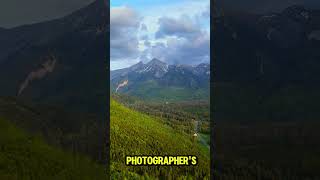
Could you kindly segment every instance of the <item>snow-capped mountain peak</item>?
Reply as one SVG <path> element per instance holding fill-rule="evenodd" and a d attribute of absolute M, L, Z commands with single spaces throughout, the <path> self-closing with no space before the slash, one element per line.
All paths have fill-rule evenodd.
<path fill-rule="evenodd" d="M 148 62 L 147 64 L 143 65 L 143 67 L 138 70 L 137 71 L 137 72 L 142 73 L 150 73 L 154 75 L 155 77 L 159 78 L 166 74 L 168 72 L 169 66 L 168 64 L 159 60 L 155 58 Z"/>
<path fill-rule="evenodd" d="M 168 74 L 172 75 L 183 74 L 192 74 L 198 76 L 207 76 L 209 71 L 210 71 L 210 65 L 205 63 L 202 63 L 198 65 L 193 66 L 189 65 L 178 64 L 176 65 L 170 65 L 166 63 L 155 58 L 145 64 L 142 62 L 140 62 L 128 68 L 118 70 L 114 71 L 111 72 L 112 79 L 113 79 L 120 75 L 121 77 L 134 76 L 140 76 L 158 78 L 156 79 L 162 78 Z"/>

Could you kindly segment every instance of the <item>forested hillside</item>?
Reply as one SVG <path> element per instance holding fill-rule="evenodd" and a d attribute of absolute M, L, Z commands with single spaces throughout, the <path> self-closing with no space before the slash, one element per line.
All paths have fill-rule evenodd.
<path fill-rule="evenodd" d="M 171 127 L 163 123 L 160 118 L 153 117 L 130 109 L 125 107 L 114 100 L 111 100 L 111 120 L 110 118 L 111 127 L 110 131 L 111 135 L 111 157 L 112 161 L 111 166 L 111 173 L 114 178 L 118 178 L 129 177 L 139 179 L 139 177 L 149 177 L 153 179 L 157 177 L 178 179 L 190 177 L 197 179 L 208 178 L 210 165 L 208 149 L 200 144 L 198 140 L 192 140 L 192 134 L 177 131 Z M 150 166 L 130 167 L 125 165 L 124 161 L 126 155 L 138 155 L 195 155 L 199 158 L 199 163 L 196 167 L 191 166 L 181 167 Z"/>
<path fill-rule="evenodd" d="M 64 151 L 59 148 L 48 145 L 40 136 L 31 135 L 28 133 L 18 128 L 0 115 L 0 179 L 14 180 L 15 179 L 46 179 L 50 180 L 53 179 L 68 180 L 72 179 L 85 180 L 96 180 L 105 179 L 106 173 L 105 167 L 97 164 L 88 158 L 82 155 Z"/>

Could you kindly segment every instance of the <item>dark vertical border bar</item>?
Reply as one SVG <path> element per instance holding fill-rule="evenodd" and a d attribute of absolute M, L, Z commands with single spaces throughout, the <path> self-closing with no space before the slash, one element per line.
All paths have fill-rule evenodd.
<path fill-rule="evenodd" d="M 106 122 L 106 136 L 105 140 L 106 150 L 106 164 L 105 162 L 106 168 L 106 174 L 108 179 L 110 179 L 111 175 L 110 177 L 110 0 L 103 0 L 107 10 L 108 19 L 107 17 L 106 22 L 107 33 L 106 38 L 106 60 L 105 58 L 106 66 L 108 84 L 106 81 L 107 89 L 106 110 L 106 114 L 105 118 Z"/>
<path fill-rule="evenodd" d="M 214 50 L 214 41 L 212 36 L 214 36 L 215 24 L 214 18 L 216 17 L 216 0 L 211 0 L 210 3 L 210 62 L 210 90 L 210 126 L 211 130 L 210 143 L 210 167 L 211 165 L 210 172 L 210 179 L 216 179 L 215 176 L 214 169 L 215 171 L 215 155 L 216 157 L 215 148 L 215 127 L 214 110 L 215 106 L 214 105 L 214 83 L 216 71 L 215 70 L 215 65 L 216 60 Z"/>

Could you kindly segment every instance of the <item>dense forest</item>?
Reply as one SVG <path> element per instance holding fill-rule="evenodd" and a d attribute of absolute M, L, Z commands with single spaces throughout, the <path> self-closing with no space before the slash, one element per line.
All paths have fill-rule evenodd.
<path fill-rule="evenodd" d="M 39 120 L 40 116 L 37 111 L 33 111 L 27 106 L 17 105 L 15 101 L 1 98 L 0 101 L 0 147 L 0 179 L 89 179 L 104 179 L 106 175 L 106 168 L 92 159 L 88 156 L 78 152 L 86 150 L 75 143 L 80 141 L 81 133 L 73 130 L 73 134 L 68 134 L 61 129 L 55 129 L 51 123 L 45 122 L 46 119 Z M 91 149 L 93 155 L 94 153 L 90 147 L 86 149 Z M 81 146 L 85 146 L 84 142 Z M 88 141 L 86 146 L 89 146 Z M 96 143 L 94 141 L 90 143 Z"/>
<path fill-rule="evenodd" d="M 166 102 L 148 101 L 141 99 L 137 97 L 131 96 L 124 94 L 112 94 L 111 97 L 127 107 L 146 114 L 151 116 L 158 117 L 166 124 L 172 127 L 178 131 L 184 132 L 190 134 L 196 131 L 210 135 L 210 104 L 208 101 L 200 100 L 186 101 Z M 199 126 L 197 130 L 195 130 L 195 122 L 199 122 Z"/>
<path fill-rule="evenodd" d="M 26 166 L 24 161 L 17 158 L 29 158 L 29 163 L 25 169 L 20 169 L 14 165 L 12 170 L 7 169 L 3 169 L 3 175 L 10 172 L 10 176 L 14 176 L 14 173 L 25 173 L 21 177 L 26 178 L 34 175 L 42 177 L 53 169 L 65 166 L 72 169 L 68 172 L 62 172 L 61 178 L 68 179 L 68 173 L 71 173 L 69 177 L 82 177 L 86 179 L 90 173 L 100 172 L 96 175 L 106 175 L 105 158 L 106 147 L 104 143 L 106 125 L 105 121 L 101 121 L 101 118 L 91 114 L 82 114 L 65 111 L 60 108 L 47 105 L 34 104 L 17 99 L 13 97 L 2 97 L 0 100 L 0 117 L 4 123 L 2 134 L 2 150 L 1 155 L 4 159 L 4 163 L 9 161 L 5 159 L 11 156 L 8 150 L 12 148 L 12 153 L 16 153 L 14 161 L 22 166 Z M 42 163 L 48 163 L 38 175 L 36 168 Z M 82 173 L 74 171 L 78 168 L 83 168 Z M 61 169 L 56 169 L 56 174 L 65 170 Z M 41 159 L 42 155 L 47 160 Z M 17 140 L 15 134 L 18 133 Z M 46 177 L 50 178 L 49 173 Z M 88 167 L 90 163 L 92 168 Z M 34 143 L 32 139 L 36 139 Z M 97 167 L 96 170 L 92 167 Z"/>

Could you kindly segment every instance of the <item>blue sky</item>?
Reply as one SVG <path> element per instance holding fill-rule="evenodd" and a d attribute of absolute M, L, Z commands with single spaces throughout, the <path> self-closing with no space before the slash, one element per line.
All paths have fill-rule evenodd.
<path fill-rule="evenodd" d="M 117 6 L 128 5 L 132 7 L 138 8 L 143 7 L 149 6 L 153 6 L 167 4 L 183 2 L 183 0 L 111 0 L 110 5 L 111 3 L 111 7 Z"/>
<path fill-rule="evenodd" d="M 110 21 L 111 31 L 111 55 L 110 62 L 112 70 L 124 68 L 132 65 L 141 61 L 145 63 L 154 58 L 156 58 L 169 64 L 189 64 L 193 65 L 205 62 L 209 62 L 210 56 L 209 48 L 210 33 L 209 0 L 119 0 L 111 0 L 111 17 Z"/>

